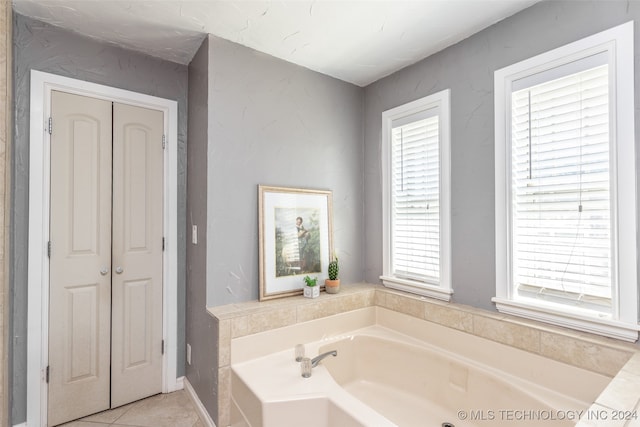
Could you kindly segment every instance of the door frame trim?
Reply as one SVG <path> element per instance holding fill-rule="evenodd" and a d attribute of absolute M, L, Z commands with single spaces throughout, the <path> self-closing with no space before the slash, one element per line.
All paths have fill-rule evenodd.
<path fill-rule="evenodd" d="M 176 378 L 177 364 L 177 165 L 177 102 L 171 100 L 33 70 L 31 74 L 30 103 L 29 193 L 28 281 L 27 352 L 27 426 L 47 426 L 47 403 L 48 393 L 45 375 L 48 359 L 49 262 L 47 255 L 47 244 L 49 233 L 50 157 L 48 123 L 51 111 L 51 91 L 55 90 L 162 111 L 164 115 L 164 131 L 167 141 L 167 147 L 164 154 L 164 176 L 163 201 L 165 248 L 163 256 L 163 337 L 165 341 L 165 353 L 163 359 L 162 389 L 165 394 L 180 388 Z"/>

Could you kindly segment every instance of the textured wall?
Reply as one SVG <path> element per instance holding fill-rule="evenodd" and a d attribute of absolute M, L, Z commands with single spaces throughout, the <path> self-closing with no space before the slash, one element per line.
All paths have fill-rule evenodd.
<path fill-rule="evenodd" d="M 206 312 L 205 305 L 212 306 L 257 299 L 259 294 L 258 261 L 258 184 L 328 189 L 333 190 L 335 245 L 341 257 L 341 276 L 345 282 L 362 280 L 362 96 L 362 89 L 210 35 L 189 65 L 189 112 L 188 187 L 187 206 L 190 230 L 193 224 L 199 228 L 198 245 L 187 243 L 187 343 L 192 346 L 192 364 L 186 367 L 187 377 L 212 417 L 220 426 L 229 420 L 229 408 L 218 408 L 218 385 L 217 334 L 218 326 Z"/>
<path fill-rule="evenodd" d="M 6 2 L 0 2 L 0 9 L 0 427 L 9 426 L 9 395 L 8 391 L 9 375 L 8 359 L 9 315 L 9 284 L 7 256 L 10 216 L 10 179 L 8 175 L 10 171 L 11 125 L 11 84 L 12 80 L 11 63 L 11 29 L 12 17 L 10 4 Z"/>
<path fill-rule="evenodd" d="M 219 38 L 210 37 L 210 91 L 212 95 L 209 111 L 209 141 L 207 285 L 207 305 L 213 306 L 259 298 L 258 223 L 258 184 L 305 188 L 329 189 L 333 191 L 334 244 L 341 261 L 341 278 L 345 283 L 362 281 L 363 182 L 362 177 L 362 89 Z"/>
<path fill-rule="evenodd" d="M 452 182 L 452 260 L 454 301 L 490 310 L 495 309 L 490 299 L 495 295 L 494 156 L 494 71 L 503 67 L 633 19 L 640 19 L 640 2 L 605 1 L 593 2 L 581 1 L 551 2 L 539 3 L 478 33 L 459 43 L 377 82 L 367 87 L 365 91 L 365 244 L 365 279 L 376 284 L 381 273 L 382 251 L 382 204 L 380 166 L 381 134 L 381 113 L 388 109 L 447 88 L 451 88 Z M 640 33 L 636 26 L 635 41 L 636 57 L 640 52 Z M 640 85 L 636 84 L 636 114 L 640 105 L 637 96 Z"/>
<path fill-rule="evenodd" d="M 191 364 L 186 366 L 186 376 L 213 419 L 217 417 L 216 397 L 213 391 L 216 390 L 217 372 L 216 326 L 213 319 L 206 310 L 206 262 L 207 240 L 206 230 L 207 224 L 207 172 L 209 81 L 209 41 L 207 37 L 189 65 L 189 89 L 188 98 L 189 108 L 188 129 L 189 137 L 187 155 L 187 233 L 189 237 L 186 248 L 187 271 L 186 300 L 186 341 L 192 348 Z M 199 225 L 198 245 L 191 244 L 191 225 Z"/>
<path fill-rule="evenodd" d="M 178 101 L 178 302 L 178 376 L 184 375 L 184 353 L 185 234 L 186 166 L 187 105 L 186 100 L 188 79 L 186 66 L 168 62 L 88 39 L 55 27 L 18 15 L 14 15 L 13 41 L 14 45 L 14 72 L 15 114 L 13 164 L 13 221 L 12 236 L 13 308 L 13 355 L 12 420 L 14 424 L 22 422 L 26 419 L 26 374 L 27 266 L 29 139 L 29 92 L 30 70 L 34 69 L 77 79 L 170 99 Z"/>

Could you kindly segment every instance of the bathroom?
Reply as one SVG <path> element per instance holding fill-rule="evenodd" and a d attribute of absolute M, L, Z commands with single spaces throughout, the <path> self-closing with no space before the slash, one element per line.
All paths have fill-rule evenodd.
<path fill-rule="evenodd" d="M 333 78 L 213 36 L 207 36 L 188 66 L 162 60 L 75 34 L 13 11 L 13 89 L 14 115 L 11 175 L 10 279 L 7 292 L 10 345 L 5 349 L 9 359 L 9 384 L 1 398 L 10 403 L 10 426 L 27 422 L 28 259 L 26 242 L 28 234 L 29 140 L 29 73 L 32 69 L 161 97 L 177 101 L 177 227 L 176 376 L 186 378 L 216 425 L 228 425 L 230 408 L 220 406 L 221 365 L 220 323 L 206 310 L 251 303 L 259 298 L 258 184 L 303 188 L 327 189 L 333 191 L 333 239 L 340 256 L 341 298 L 347 298 L 349 285 L 363 282 L 376 286 L 373 296 L 362 296 L 361 308 L 375 304 L 370 299 L 387 291 L 379 284 L 382 268 L 381 114 L 387 110 L 448 88 L 451 95 L 451 272 L 452 301 L 484 318 L 498 315 L 492 299 L 496 296 L 494 113 L 494 71 L 522 60 L 616 26 L 640 18 L 640 3 L 616 1 L 540 2 L 410 66 L 362 87 Z M 400 302 L 384 297 L 387 308 L 411 307 L 413 296 L 403 296 Z M 262 320 L 276 327 L 291 323 L 277 315 Z M 193 226 L 199 229 L 197 243 L 193 243 Z M 497 325 L 495 335 L 505 332 Z M 284 300 L 274 304 L 291 304 Z"/>

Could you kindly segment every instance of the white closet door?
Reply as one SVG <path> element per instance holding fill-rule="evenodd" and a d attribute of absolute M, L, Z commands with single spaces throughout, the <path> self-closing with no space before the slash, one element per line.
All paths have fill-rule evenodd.
<path fill-rule="evenodd" d="M 50 372 L 48 410 L 48 425 L 55 425 L 109 408 L 110 354 L 111 273 L 112 123 L 112 102 L 53 91 L 52 96 L 52 117 L 54 125 L 51 137 L 50 288 L 49 321 L 49 366 Z"/>
<path fill-rule="evenodd" d="M 113 173 L 113 265 L 112 374 L 111 390 L 112 408 L 162 391 L 162 291 L 163 213 L 163 149 L 162 144 L 163 112 L 114 103 Z"/>

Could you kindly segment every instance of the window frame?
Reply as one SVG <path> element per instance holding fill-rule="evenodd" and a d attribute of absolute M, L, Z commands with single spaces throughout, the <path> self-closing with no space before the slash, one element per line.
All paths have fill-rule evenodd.
<path fill-rule="evenodd" d="M 498 70 L 494 73 L 495 95 L 495 222 L 496 252 L 496 297 L 492 299 L 499 312 L 510 314 L 632 342 L 638 340 L 638 307 L 636 221 L 636 188 L 634 100 L 634 72 L 633 21 L 615 27 Z M 609 55 L 610 125 L 610 147 L 612 242 L 612 312 L 610 316 L 599 315 L 589 310 L 569 306 L 517 297 L 514 290 L 512 265 L 511 216 L 511 98 L 513 82 L 521 79 L 603 51 Z"/>
<path fill-rule="evenodd" d="M 384 286 L 450 302 L 453 291 L 451 284 L 451 165 L 450 141 L 451 137 L 450 106 L 450 90 L 446 89 L 436 93 L 388 110 L 382 113 L 382 146 L 381 159 L 382 163 L 383 229 L 383 273 L 380 278 Z M 394 121 L 410 116 L 419 112 L 436 108 L 439 119 L 439 194 L 440 212 L 439 223 L 440 279 L 438 285 L 394 276 L 392 272 L 391 235 L 391 207 L 392 140 L 391 135 Z"/>

